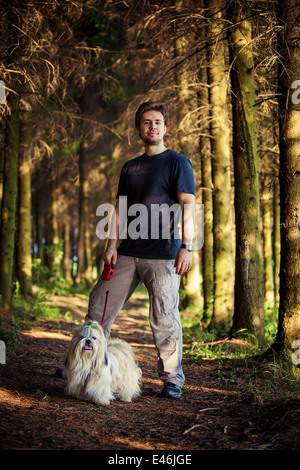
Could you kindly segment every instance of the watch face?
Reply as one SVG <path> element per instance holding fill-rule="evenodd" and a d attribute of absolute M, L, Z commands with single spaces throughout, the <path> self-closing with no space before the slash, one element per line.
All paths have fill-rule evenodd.
<path fill-rule="evenodd" d="M 191 244 L 182 244 L 181 246 L 189 251 L 193 251 L 193 245 Z"/>

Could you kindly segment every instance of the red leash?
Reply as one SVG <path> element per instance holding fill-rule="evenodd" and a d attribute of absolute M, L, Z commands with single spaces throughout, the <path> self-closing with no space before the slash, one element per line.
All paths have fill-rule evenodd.
<path fill-rule="evenodd" d="M 109 281 L 112 277 L 114 273 L 115 266 L 114 264 L 108 265 L 105 264 L 102 274 L 102 279 L 105 281 Z M 103 324 L 107 306 L 109 291 L 108 289 L 106 292 L 106 297 L 105 302 L 104 309 L 101 322 L 101 327 Z"/>
<path fill-rule="evenodd" d="M 101 327 L 103 324 L 105 315 L 107 306 L 109 291 L 106 291 L 106 296 L 104 308 L 101 322 Z"/>

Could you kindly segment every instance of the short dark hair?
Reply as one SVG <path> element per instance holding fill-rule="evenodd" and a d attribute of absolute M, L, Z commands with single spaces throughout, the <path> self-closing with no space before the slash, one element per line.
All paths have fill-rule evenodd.
<path fill-rule="evenodd" d="M 143 113 L 147 112 L 148 111 L 156 111 L 160 112 L 163 116 L 164 120 L 164 124 L 167 125 L 168 119 L 168 113 L 166 107 L 162 104 L 158 102 L 153 102 L 149 101 L 141 104 L 137 110 L 135 116 L 135 126 L 138 127 L 140 126 L 140 121 Z"/>

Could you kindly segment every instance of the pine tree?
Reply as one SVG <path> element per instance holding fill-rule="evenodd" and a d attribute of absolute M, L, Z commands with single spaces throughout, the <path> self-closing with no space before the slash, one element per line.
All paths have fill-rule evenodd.
<path fill-rule="evenodd" d="M 228 17 L 232 24 L 229 35 L 231 56 L 232 107 L 233 119 L 233 145 L 235 196 L 236 244 L 235 310 L 232 330 L 235 332 L 241 329 L 245 329 L 254 334 L 261 343 L 264 339 L 264 308 L 263 271 L 262 250 L 260 226 L 260 204 L 256 121 L 255 104 L 254 66 L 253 59 L 251 21 L 247 19 L 249 14 L 248 3 L 235 0 L 230 2 Z"/>

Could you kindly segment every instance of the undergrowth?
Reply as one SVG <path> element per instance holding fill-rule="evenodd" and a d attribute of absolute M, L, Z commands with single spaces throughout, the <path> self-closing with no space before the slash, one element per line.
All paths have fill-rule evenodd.
<path fill-rule="evenodd" d="M 250 357 L 261 352 L 260 346 L 254 336 L 245 331 L 240 331 L 232 335 L 220 338 L 217 331 L 211 326 L 205 327 L 202 322 L 203 312 L 201 311 L 197 314 L 191 315 L 189 312 L 183 311 L 181 316 L 184 341 L 186 345 L 185 352 L 185 357 L 196 359 L 215 359 L 220 357 L 233 358 L 245 358 Z M 266 347 L 270 346 L 273 342 L 276 336 L 278 321 L 278 305 L 270 306 L 265 304 L 265 333 Z"/>
<path fill-rule="evenodd" d="M 56 322 L 58 328 L 61 321 L 72 321 L 72 316 L 70 311 L 62 313 L 59 307 L 51 306 L 50 295 L 74 295 L 88 295 L 88 284 L 84 282 L 79 286 L 74 286 L 72 282 L 68 282 L 63 279 L 58 282 L 53 278 L 44 283 L 39 283 L 40 290 L 31 297 L 26 298 L 21 294 L 19 283 L 16 282 L 10 308 L 8 314 L 4 316 L 0 316 L 0 339 L 5 342 L 7 359 L 14 352 L 20 343 L 21 339 L 21 333 L 22 329 L 30 329 L 37 325 L 43 321 L 49 321 Z"/>

